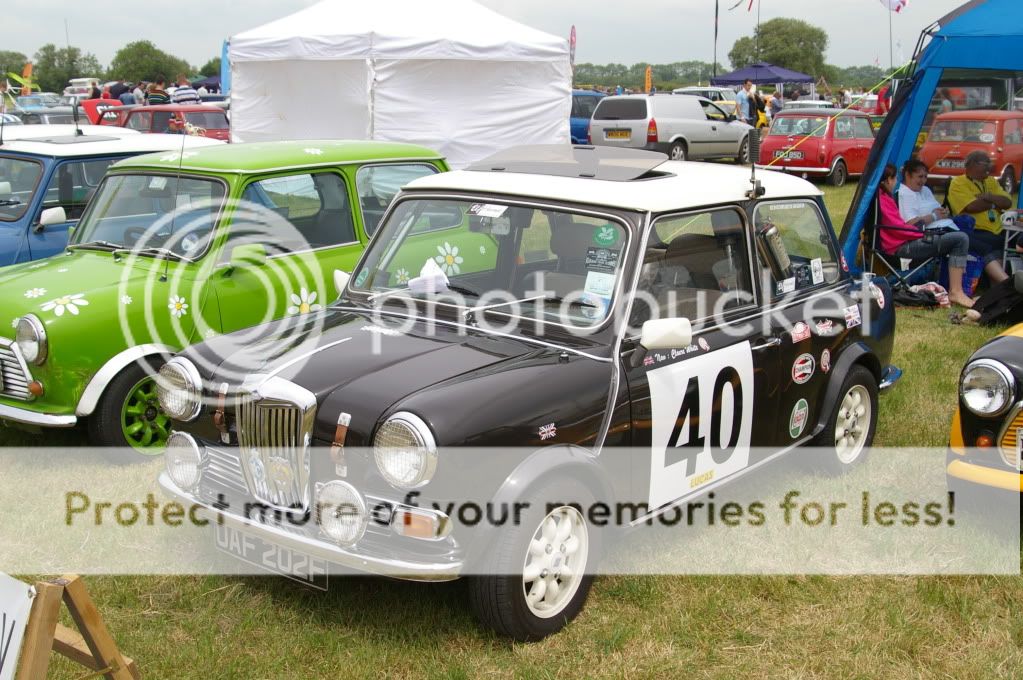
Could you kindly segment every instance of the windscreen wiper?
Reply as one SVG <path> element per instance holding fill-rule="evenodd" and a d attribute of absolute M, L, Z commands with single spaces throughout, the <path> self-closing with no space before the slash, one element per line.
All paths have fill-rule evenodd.
<path fill-rule="evenodd" d="M 20 205 L 24 202 L 18 199 L 0 199 L 0 206 L 5 206 L 3 207 L 10 206 Z"/>
<path fill-rule="evenodd" d="M 124 249 L 123 245 L 104 240 L 95 240 L 82 243 L 77 243 L 68 245 L 67 248 L 69 250 L 77 248 L 87 249 L 110 250 Z"/>
<path fill-rule="evenodd" d="M 141 255 L 152 255 L 161 256 L 165 259 L 176 261 L 185 261 L 187 258 L 169 249 L 158 247 L 149 247 L 138 250 L 132 251 L 134 254 Z"/>

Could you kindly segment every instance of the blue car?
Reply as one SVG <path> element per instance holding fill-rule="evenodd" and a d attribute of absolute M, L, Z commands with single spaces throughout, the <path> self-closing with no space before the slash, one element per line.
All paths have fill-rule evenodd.
<path fill-rule="evenodd" d="M 155 134 L 72 134 L 61 128 L 60 134 L 2 141 L 0 145 L 0 266 L 40 259 L 56 254 L 66 246 L 69 230 L 81 217 L 91 196 L 110 164 L 127 157 L 160 151 L 178 151 L 182 149 L 223 143 L 201 137 Z M 22 126 L 26 128 L 44 128 L 48 126 Z"/>
<path fill-rule="evenodd" d="M 572 105 L 570 123 L 571 140 L 573 144 L 588 144 L 588 130 L 591 118 L 598 102 L 606 95 L 602 93 L 590 90 L 581 90 L 575 89 L 572 94 Z"/>

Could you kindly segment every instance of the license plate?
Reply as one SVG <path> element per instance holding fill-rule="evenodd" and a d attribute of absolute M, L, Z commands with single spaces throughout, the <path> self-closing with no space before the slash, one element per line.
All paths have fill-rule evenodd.
<path fill-rule="evenodd" d="M 943 168 L 953 168 L 960 169 L 965 167 L 965 159 L 942 159 L 938 161 L 937 166 Z"/>
<path fill-rule="evenodd" d="M 631 130 L 625 129 L 626 130 L 617 129 L 615 130 L 605 130 L 605 139 L 612 140 L 631 140 Z"/>
<path fill-rule="evenodd" d="M 295 550 L 263 541 L 260 537 L 248 534 L 228 526 L 217 524 L 216 529 L 216 545 L 217 549 L 247 563 L 325 592 L 328 587 L 328 563 L 323 560 Z"/>
<path fill-rule="evenodd" d="M 805 156 L 802 151 L 788 150 L 778 150 L 774 152 L 774 157 L 782 159 L 797 160 L 801 159 Z"/>

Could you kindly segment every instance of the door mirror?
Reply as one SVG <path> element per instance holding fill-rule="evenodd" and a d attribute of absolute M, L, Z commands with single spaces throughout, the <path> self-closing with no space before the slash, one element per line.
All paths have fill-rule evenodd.
<path fill-rule="evenodd" d="M 65 209 L 59 206 L 54 208 L 50 208 L 42 211 L 39 222 L 39 228 L 43 227 L 56 225 L 64 223 L 68 221 Z"/>
<path fill-rule="evenodd" d="M 726 114 L 725 119 L 725 121 L 729 123 L 734 121 L 737 120 L 736 116 L 732 114 Z"/>
<path fill-rule="evenodd" d="M 1013 284 L 1015 289 L 1017 293 L 1023 295 L 1023 270 L 1014 272 L 1013 277 Z"/>
<path fill-rule="evenodd" d="M 647 321 L 643 324 L 639 346 L 634 351 L 631 358 L 631 368 L 637 368 L 642 365 L 648 351 L 662 349 L 681 349 L 689 346 L 692 341 L 692 327 L 689 318 L 669 318 Z"/>
<path fill-rule="evenodd" d="M 350 274 L 341 270 L 335 270 L 333 275 L 335 287 L 338 295 L 341 295 L 351 277 Z"/>
<path fill-rule="evenodd" d="M 257 243 L 236 246 L 231 252 L 230 263 L 231 269 L 248 268 L 263 266 L 267 260 L 267 253 L 263 244 Z"/>

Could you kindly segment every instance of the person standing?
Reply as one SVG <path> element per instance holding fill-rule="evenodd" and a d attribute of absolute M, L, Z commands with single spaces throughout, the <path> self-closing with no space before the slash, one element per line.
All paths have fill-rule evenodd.
<path fill-rule="evenodd" d="M 170 98 L 165 89 L 165 79 L 162 75 L 156 77 L 155 82 L 149 86 L 146 97 L 146 103 L 149 105 L 170 104 Z"/>
<path fill-rule="evenodd" d="M 736 98 L 736 107 L 737 115 L 741 121 L 752 125 L 752 121 L 750 101 L 750 91 L 752 88 L 752 80 L 746 79 L 742 87 L 738 92 Z"/>
<path fill-rule="evenodd" d="M 992 283 L 996 284 L 1008 278 L 1001 264 L 1004 241 L 1001 217 L 1002 212 L 1011 208 L 1012 198 L 1004 191 L 995 178 L 989 176 L 991 161 L 986 152 L 977 150 L 969 153 L 965 159 L 964 174 L 954 177 L 949 186 L 948 201 L 954 213 L 972 215 L 976 222 L 975 230 L 970 234 L 970 250 L 983 258 L 986 272 Z"/>
<path fill-rule="evenodd" d="M 135 105 L 144 105 L 146 100 L 145 101 L 147 83 L 141 80 L 135 87 L 132 92 Z"/>
<path fill-rule="evenodd" d="M 110 86 L 109 90 L 110 98 L 120 100 L 123 94 L 130 91 L 130 89 L 125 83 L 123 78 L 119 78 L 115 83 Z"/>
<path fill-rule="evenodd" d="M 177 87 L 171 98 L 173 104 L 200 104 L 201 100 L 198 94 L 188 81 L 184 74 L 177 75 Z"/>

